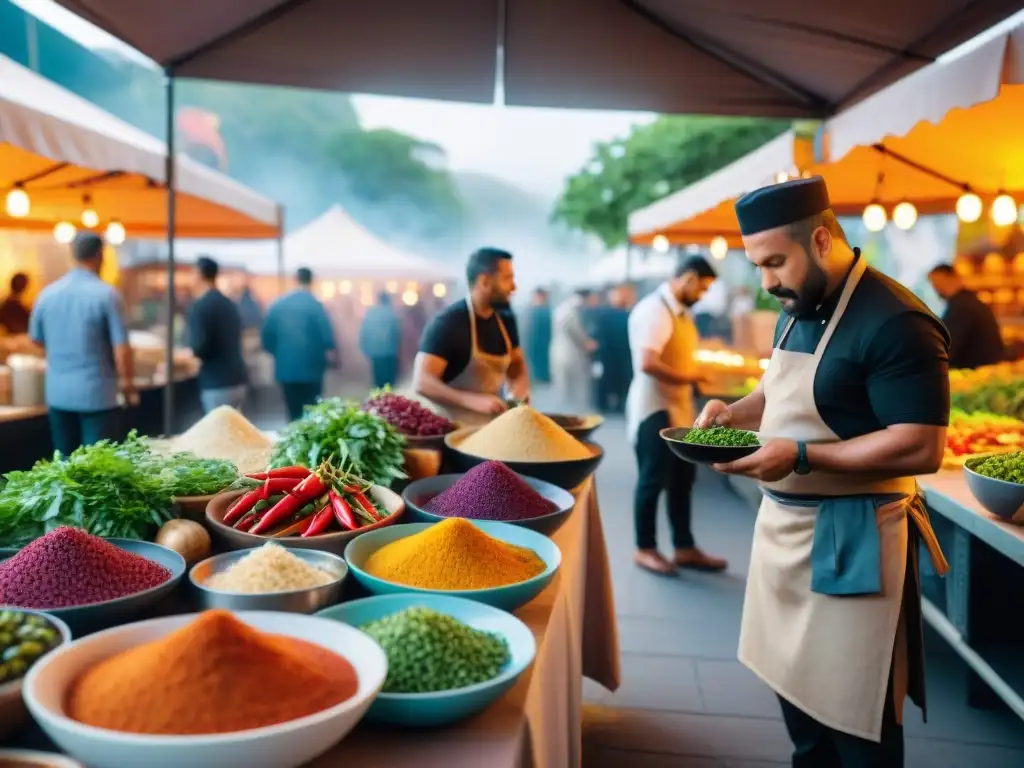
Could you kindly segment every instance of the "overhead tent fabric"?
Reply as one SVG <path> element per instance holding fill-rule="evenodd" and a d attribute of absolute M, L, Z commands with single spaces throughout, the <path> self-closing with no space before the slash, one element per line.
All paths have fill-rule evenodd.
<path fill-rule="evenodd" d="M 0 228 L 50 231 L 58 220 L 79 222 L 86 193 L 103 226 L 113 218 L 125 225 L 129 237 L 160 236 L 167 230 L 166 143 L 125 122 L 4 56 L 0 56 L 0 189 L 4 193 L 20 181 L 31 198 L 31 211 L 27 218 L 9 218 L 0 205 Z M 218 172 L 180 155 L 177 164 L 177 194 L 176 233 L 178 237 L 277 238 L 280 215 L 278 205 Z"/>
<path fill-rule="evenodd" d="M 927 3 L 893 0 L 822 0 L 814 4 L 800 0 L 437 0 L 426 5 L 415 0 L 383 0 L 373 3 L 345 3 L 335 0 L 58 0 L 62 5 L 138 49 L 177 76 L 319 88 L 343 91 L 485 103 L 501 98 L 508 105 L 790 117 L 824 117 L 858 101 L 1020 10 L 1020 0 L 933 0 Z"/>
<path fill-rule="evenodd" d="M 860 215 L 866 205 L 877 200 L 889 210 L 903 200 L 911 201 L 922 214 L 952 212 L 965 184 L 988 202 L 1002 191 L 1024 201 L 1024 134 L 1019 125 L 1024 112 L 1024 28 L 1019 28 L 951 61 L 934 64 L 828 121 L 824 127 L 825 144 L 834 162 L 806 163 L 815 150 L 811 143 L 788 133 L 706 178 L 631 215 L 629 222 L 630 238 L 636 244 L 649 244 L 654 235 L 663 234 L 672 242 L 706 242 L 718 234 L 736 243 L 739 231 L 732 207 L 733 200 L 746 191 L 771 182 L 773 173 L 800 171 L 825 177 L 833 205 L 839 215 Z"/>

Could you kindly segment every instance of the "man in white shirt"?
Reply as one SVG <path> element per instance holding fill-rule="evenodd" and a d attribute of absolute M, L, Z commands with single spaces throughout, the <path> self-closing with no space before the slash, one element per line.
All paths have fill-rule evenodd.
<path fill-rule="evenodd" d="M 695 465 L 675 459 L 659 434 L 663 428 L 693 425 L 692 389 L 701 379 L 695 357 L 699 336 L 689 309 L 703 296 L 717 277 L 708 260 L 700 256 L 690 256 L 679 263 L 672 278 L 638 303 L 630 314 L 628 328 L 635 374 L 628 393 L 626 405 L 627 430 L 637 456 L 639 475 L 634 501 L 634 512 L 637 552 L 634 559 L 638 566 L 662 575 L 674 575 L 677 567 L 708 571 L 723 571 L 727 565 L 724 560 L 711 557 L 696 547 L 691 528 L 691 495 L 696 473 Z M 671 562 L 661 555 L 656 544 L 657 503 L 665 490 L 675 555 Z"/>

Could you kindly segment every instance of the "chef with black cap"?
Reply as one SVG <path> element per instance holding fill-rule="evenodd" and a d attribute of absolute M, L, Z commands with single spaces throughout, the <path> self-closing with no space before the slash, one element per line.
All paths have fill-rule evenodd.
<path fill-rule="evenodd" d="M 940 575 L 948 570 L 916 487 L 915 477 L 940 468 L 949 410 L 947 331 L 922 303 L 898 283 L 869 267 L 857 248 L 851 248 L 830 205 L 824 179 L 815 176 L 758 189 L 737 200 L 736 210 L 748 258 L 760 270 L 763 288 L 780 299 L 785 311 L 778 322 L 770 365 L 755 392 L 730 405 L 710 401 L 696 420 L 699 427 L 715 424 L 759 430 L 765 445 L 751 456 L 714 468 L 760 481 L 763 497 L 755 527 L 740 636 L 739 659 L 777 693 L 794 747 L 793 768 L 895 768 L 903 765 L 902 707 L 906 694 L 924 710 L 921 604 L 917 560 L 921 540 Z"/>

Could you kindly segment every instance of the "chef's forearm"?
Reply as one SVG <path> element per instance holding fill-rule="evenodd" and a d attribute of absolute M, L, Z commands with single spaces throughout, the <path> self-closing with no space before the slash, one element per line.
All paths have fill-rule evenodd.
<path fill-rule="evenodd" d="M 442 406 L 452 406 L 466 409 L 466 400 L 468 393 L 450 386 L 437 377 L 423 372 L 417 372 L 414 376 L 414 390 L 420 395 Z"/>
<path fill-rule="evenodd" d="M 755 390 L 732 404 L 728 407 L 729 417 L 729 426 L 739 429 L 757 430 L 760 426 L 765 406 L 765 398 L 760 383 Z"/>
<path fill-rule="evenodd" d="M 880 477 L 903 477 L 936 472 L 941 466 L 945 440 L 946 428 L 926 425 L 896 425 L 852 439 L 831 443 L 807 444 L 808 460 L 812 469 L 840 473 L 863 473 L 876 475 Z"/>

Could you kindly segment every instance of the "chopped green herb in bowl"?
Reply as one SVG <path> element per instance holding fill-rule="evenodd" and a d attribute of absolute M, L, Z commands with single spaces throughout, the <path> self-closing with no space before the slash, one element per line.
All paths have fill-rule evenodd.
<path fill-rule="evenodd" d="M 688 431 L 683 438 L 683 442 L 701 445 L 714 446 L 743 447 L 759 445 L 759 441 L 755 433 L 747 430 L 743 430 L 722 426 L 715 426 L 707 428 L 694 428 Z"/>

